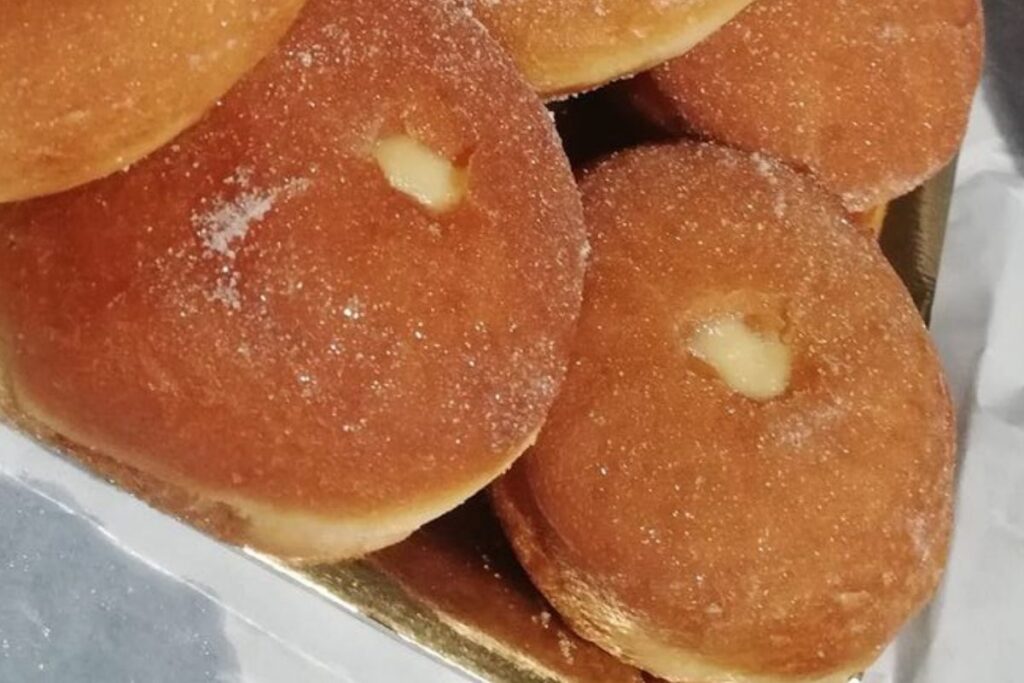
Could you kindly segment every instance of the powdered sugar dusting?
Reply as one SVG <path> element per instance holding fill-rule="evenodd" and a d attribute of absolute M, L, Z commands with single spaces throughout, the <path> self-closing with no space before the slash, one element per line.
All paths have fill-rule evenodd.
<path fill-rule="evenodd" d="M 559 651 L 561 655 L 567 663 L 572 664 L 575 662 L 575 652 L 577 645 L 573 640 L 566 632 L 559 630 L 557 633 Z"/>
<path fill-rule="evenodd" d="M 238 187 L 241 191 L 230 200 L 220 196 L 211 201 L 208 210 L 193 213 L 191 219 L 207 257 L 219 259 L 222 263 L 218 280 L 210 296 L 233 310 L 241 309 L 241 296 L 238 288 L 240 276 L 231 266 L 238 256 L 238 251 L 252 227 L 262 221 L 271 211 L 279 197 L 287 198 L 307 190 L 310 186 L 310 180 L 303 178 L 290 179 L 283 186 L 262 190 L 251 186 L 252 168 L 239 167 L 234 174 L 223 181 L 225 185 Z"/>
<path fill-rule="evenodd" d="M 200 236 L 207 251 L 232 259 L 237 255 L 232 243 L 243 241 L 253 223 L 262 220 L 272 207 L 277 195 L 276 191 L 264 192 L 253 191 L 243 193 L 231 202 L 218 199 L 211 210 L 205 213 L 193 215 L 193 223 L 200 231 Z"/>

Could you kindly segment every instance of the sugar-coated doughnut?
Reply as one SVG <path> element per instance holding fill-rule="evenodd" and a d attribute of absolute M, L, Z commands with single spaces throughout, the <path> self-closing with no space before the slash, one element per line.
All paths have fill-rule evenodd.
<path fill-rule="evenodd" d="M 390 544 L 470 496 L 505 469 L 533 440 L 561 381 L 580 300 L 586 243 L 578 192 L 546 111 L 501 50 L 467 13 L 433 0 L 310 0 L 284 42 L 240 82 L 204 120 L 130 169 L 66 193 L 0 207 L 0 354 L 8 412 L 28 425 L 55 433 L 74 451 L 134 489 L 236 541 L 291 558 L 339 558 Z"/>
<path fill-rule="evenodd" d="M 847 0 L 838 3 L 813 0 L 759 0 L 695 49 L 639 78 L 634 93 L 642 108 L 670 126 L 751 151 L 762 151 L 816 174 L 829 189 L 841 196 L 848 210 L 861 213 L 914 189 L 948 163 L 960 144 L 980 72 L 984 42 L 979 0 Z"/>
<path fill-rule="evenodd" d="M 579 92 L 643 70 L 683 53 L 715 31 L 752 1 L 745 0 L 469 0 L 474 12 L 511 54 L 539 93 L 551 97 Z"/>
<path fill-rule="evenodd" d="M 507 543 L 485 495 L 480 495 L 439 519 L 425 526 L 406 540 L 371 555 L 365 560 L 397 583 L 403 593 L 424 604 L 444 622 L 452 624 L 463 638 L 501 656 L 499 661 L 512 662 L 516 673 L 528 671 L 533 677 L 522 676 L 524 680 L 561 681 L 568 683 L 649 683 L 640 672 L 575 634 L 558 616 L 532 585 Z M 505 666 L 497 680 L 515 681 Z"/>
<path fill-rule="evenodd" d="M 0 203 L 64 190 L 120 170 L 167 142 L 201 116 L 278 42 L 293 21 L 305 0 L 215 0 L 199 3 L 180 0 L 56 0 L 6 0 L 0 4 Z"/>
<path fill-rule="evenodd" d="M 937 356 L 910 298 L 874 243 L 849 223 L 837 201 L 804 177 L 776 162 L 709 145 L 687 143 L 619 152 L 584 174 L 582 189 L 592 248 L 580 324 L 568 375 L 536 445 L 492 489 L 497 510 L 521 561 L 539 588 L 581 634 L 628 661 L 666 679 L 691 683 L 843 683 L 871 660 L 935 589 L 944 565 L 950 529 L 954 437 L 950 402 Z"/>

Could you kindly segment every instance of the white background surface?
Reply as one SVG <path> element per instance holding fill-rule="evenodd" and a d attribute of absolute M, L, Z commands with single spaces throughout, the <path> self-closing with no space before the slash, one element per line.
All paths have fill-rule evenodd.
<path fill-rule="evenodd" d="M 933 318 L 932 329 L 950 379 L 960 426 L 957 520 L 952 555 L 942 591 L 931 607 L 910 627 L 868 681 L 903 683 L 1014 683 L 1024 680 L 1024 156 L 1011 144 L 1024 129 L 1024 112 L 1014 109 L 993 90 L 999 83 L 990 77 L 977 104 L 962 155 Z M 1020 77 L 1009 97 L 1024 96 L 1024 76 Z M 1017 46 L 1024 59 L 1023 41 Z M 1024 35 L 1024 22 L 1017 27 Z"/>

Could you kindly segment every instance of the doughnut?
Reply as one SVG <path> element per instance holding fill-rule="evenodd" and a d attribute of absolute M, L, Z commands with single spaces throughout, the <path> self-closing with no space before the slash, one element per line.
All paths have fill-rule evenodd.
<path fill-rule="evenodd" d="M 270 51 L 291 25 L 305 0 L 213 0 L 206 2 L 123 0 L 40 2 L 33 0 L 9 0 L 0 6 L 0 203 L 62 191 L 123 169 L 159 147 L 199 119 L 234 83 Z"/>
<path fill-rule="evenodd" d="M 471 9 L 513 57 L 532 85 L 541 95 L 553 98 L 591 89 L 613 80 L 637 73 L 685 52 L 718 29 L 752 1 L 750 0 L 496 0 L 470 0 Z"/>
<path fill-rule="evenodd" d="M 692 51 L 639 77 L 632 92 L 642 108 L 676 131 L 692 133 L 746 150 L 764 152 L 814 174 L 853 212 L 866 212 L 912 190 L 951 161 L 962 139 L 972 99 L 980 77 L 983 48 L 982 14 L 978 0 L 853 0 L 827 4 L 816 0 L 760 0 Z"/>
<path fill-rule="evenodd" d="M 514 548 L 536 585 L 581 635 L 638 667 L 670 681 L 693 683 L 842 683 L 869 663 L 934 590 L 944 567 L 950 530 L 954 441 L 952 408 L 937 357 L 911 300 L 875 243 L 851 225 L 838 201 L 804 176 L 775 161 L 720 147 L 690 142 L 622 151 L 586 171 L 580 184 L 592 248 L 579 327 L 568 375 L 535 446 L 492 489 L 493 502 Z"/>
<path fill-rule="evenodd" d="M 324 560 L 358 555 L 396 541 L 486 486 L 532 442 L 561 382 L 581 299 L 586 240 L 578 191 L 547 112 L 502 51 L 466 13 L 432 0 L 310 0 L 284 41 L 195 126 L 128 170 L 58 195 L 0 206 L 0 359 L 12 418 L 57 438 L 124 485 L 231 540 L 289 559 Z"/>
<path fill-rule="evenodd" d="M 363 561 L 392 580 L 412 601 L 458 633 L 460 637 L 496 656 L 499 669 L 493 678 L 504 681 L 520 680 L 615 683 L 647 683 L 640 672 L 576 635 L 550 608 L 546 601 L 533 587 L 507 543 L 484 493 L 417 531 L 407 540 L 375 553 Z M 491 658 L 475 656 L 470 648 L 459 648 L 455 663 L 460 664 L 467 654 L 473 670 L 486 680 L 492 671 L 478 669 Z M 337 564 L 326 567 L 322 578 L 337 583 Z M 435 637 L 435 629 L 418 628 L 412 637 Z M 448 636 L 441 632 L 438 642 L 447 643 Z M 370 606 L 369 616 L 377 617 Z M 388 621 L 387 613 L 380 620 Z"/>

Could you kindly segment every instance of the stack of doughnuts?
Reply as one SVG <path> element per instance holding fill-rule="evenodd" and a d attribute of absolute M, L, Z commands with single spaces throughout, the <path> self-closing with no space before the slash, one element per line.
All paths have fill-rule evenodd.
<path fill-rule="evenodd" d="M 979 75 L 982 41 L 978 0 L 816 3 L 805 0 L 533 1 L 471 0 L 216 0 L 201 7 L 114 0 L 49 10 L 17 0 L 0 10 L 0 416 L 74 456 L 141 497 L 221 538 L 299 563 L 353 558 L 393 545 L 487 487 L 506 540 L 539 592 L 589 646 L 589 672 L 610 652 L 619 678 L 646 672 L 677 683 L 842 683 L 869 664 L 938 586 L 949 543 L 955 434 L 941 363 L 908 294 L 863 225 L 877 226 L 888 203 L 946 166 L 958 147 Z M 630 78 L 556 107 L 576 168 L 543 101 Z M 382 556 L 385 567 L 406 556 L 428 565 L 423 545 Z"/>

